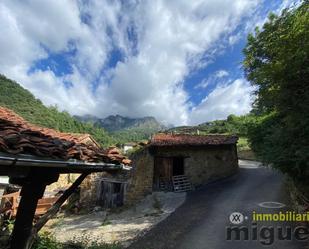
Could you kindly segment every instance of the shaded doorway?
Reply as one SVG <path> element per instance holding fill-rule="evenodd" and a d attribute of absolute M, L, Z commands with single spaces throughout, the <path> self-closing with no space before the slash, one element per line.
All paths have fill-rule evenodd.
<path fill-rule="evenodd" d="M 184 175 L 184 158 L 182 157 L 174 157 L 173 160 L 173 176 L 182 175 Z"/>
<path fill-rule="evenodd" d="M 154 190 L 173 191 L 173 176 L 179 175 L 183 175 L 184 173 L 184 158 L 182 157 L 155 157 L 154 164 L 154 171 L 153 188 Z"/>

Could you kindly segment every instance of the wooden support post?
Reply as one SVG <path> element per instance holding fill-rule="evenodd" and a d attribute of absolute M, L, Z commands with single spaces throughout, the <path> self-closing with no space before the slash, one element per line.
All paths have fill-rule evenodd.
<path fill-rule="evenodd" d="M 21 198 L 17 212 L 13 231 L 11 237 L 10 245 L 9 249 L 30 249 L 31 245 L 31 236 L 33 225 L 33 221 L 38 201 L 43 196 L 46 186 L 58 180 L 59 176 L 58 172 L 52 170 L 48 170 L 41 168 L 43 169 L 35 169 L 30 171 L 26 177 L 18 177 L 18 175 L 10 178 L 10 182 L 15 182 L 23 186 L 20 194 Z"/>
<path fill-rule="evenodd" d="M 30 249 L 36 238 L 38 233 L 41 229 L 48 221 L 50 219 L 58 212 L 62 205 L 78 187 L 82 182 L 89 174 L 89 171 L 85 173 L 81 174 L 75 181 L 62 195 L 53 205 L 37 222 L 33 227 L 29 240 L 28 244 Z"/>
<path fill-rule="evenodd" d="M 23 185 L 21 192 L 21 198 L 18 209 L 15 222 L 14 227 L 11 238 L 10 249 L 29 249 L 29 239 L 31 234 L 34 216 L 38 200 L 43 196 L 45 189 L 46 185 L 40 182 L 32 181 Z"/>

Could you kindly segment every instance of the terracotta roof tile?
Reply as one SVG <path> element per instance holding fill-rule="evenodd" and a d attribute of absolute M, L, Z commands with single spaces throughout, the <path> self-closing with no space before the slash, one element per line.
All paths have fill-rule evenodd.
<path fill-rule="evenodd" d="M 151 146 L 188 146 L 186 145 L 193 146 L 215 145 L 219 145 L 236 144 L 238 139 L 238 137 L 237 136 L 225 135 L 201 135 L 179 134 L 168 134 L 160 133 L 153 136 L 150 143 Z"/>
<path fill-rule="evenodd" d="M 4 107 L 0 107 L 0 151 L 12 154 L 28 154 L 38 156 L 65 160 L 74 159 L 91 162 L 123 163 L 128 164 L 129 160 L 118 151 L 111 149 L 103 150 L 89 134 L 81 134 L 63 133 L 52 129 L 40 127 L 29 123 L 12 111 Z"/>

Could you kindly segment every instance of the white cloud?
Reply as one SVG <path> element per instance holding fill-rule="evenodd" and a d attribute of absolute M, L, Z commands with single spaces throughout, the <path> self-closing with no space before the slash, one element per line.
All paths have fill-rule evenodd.
<path fill-rule="evenodd" d="M 202 61 L 206 54 L 222 48 L 218 43 L 222 38 L 232 34 L 244 16 L 249 16 L 254 10 L 259 2 L 254 0 L 204 0 L 188 1 L 184 0 L 170 1 L 105 1 L 101 0 L 85 1 L 62 0 L 30 1 L 5 0 L 0 3 L 0 30 L 4 35 L 0 36 L 0 72 L 18 81 L 30 90 L 46 104 L 57 104 L 59 108 L 67 110 L 73 114 L 84 114 L 89 113 L 101 116 L 118 113 L 123 115 L 134 116 L 153 115 L 163 122 L 178 124 L 188 123 L 191 117 L 189 97 L 183 86 L 185 78 L 198 67 L 207 65 L 207 61 Z M 49 70 L 44 71 L 40 70 L 29 71 L 34 62 L 47 57 L 49 53 L 61 53 L 74 50 L 75 54 L 68 58 L 73 72 L 60 76 Z M 123 53 L 123 61 L 118 63 L 115 68 L 108 68 L 107 62 L 114 47 Z M 229 76 L 226 71 L 218 71 L 216 77 L 221 78 Z M 206 99 L 195 111 L 201 111 Z M 72 87 L 66 87 L 63 82 L 71 82 Z M 94 80 L 98 86 L 93 86 Z"/>
<path fill-rule="evenodd" d="M 223 70 L 219 70 L 215 72 L 216 77 L 219 78 L 225 77 L 229 75 L 229 73 L 227 71 Z"/>
<path fill-rule="evenodd" d="M 221 69 L 215 72 L 207 78 L 203 79 L 200 83 L 195 86 L 195 89 L 204 88 L 206 88 L 211 85 L 215 85 L 219 83 L 222 79 L 228 76 L 229 76 L 229 72 Z"/>
<path fill-rule="evenodd" d="M 228 41 L 230 46 L 232 46 L 238 42 L 241 38 L 242 35 L 244 35 L 240 32 L 234 35 L 229 36 Z"/>
<path fill-rule="evenodd" d="M 238 79 L 233 82 L 229 84 L 222 84 L 217 87 L 197 106 L 193 108 L 190 117 L 191 124 L 198 124 L 207 121 L 218 119 L 222 119 L 226 118 L 229 114 L 233 114 L 240 115 L 247 113 L 251 110 L 251 105 L 254 98 L 252 94 L 254 89 L 246 80 L 242 79 Z"/>

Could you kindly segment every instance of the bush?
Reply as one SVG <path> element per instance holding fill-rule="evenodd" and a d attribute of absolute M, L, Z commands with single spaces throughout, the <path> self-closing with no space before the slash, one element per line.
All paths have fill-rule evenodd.
<path fill-rule="evenodd" d="M 46 232 L 43 232 L 39 234 L 39 235 L 32 248 L 35 249 L 121 249 L 121 246 L 118 244 L 108 244 L 96 241 L 97 240 L 91 240 L 91 238 L 83 236 L 78 240 L 74 240 L 69 242 L 63 243 L 57 242 L 54 236 L 50 233 Z"/>
<path fill-rule="evenodd" d="M 59 244 L 56 240 L 50 233 L 46 232 L 41 232 L 43 233 L 40 233 L 33 246 L 33 249 L 61 249 L 63 248 L 60 243 Z"/>

